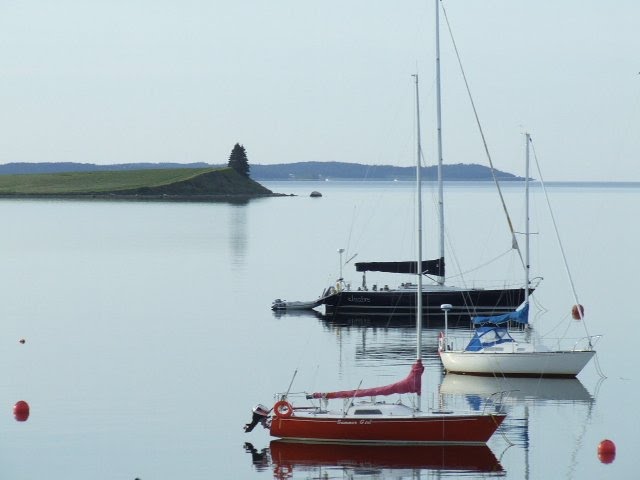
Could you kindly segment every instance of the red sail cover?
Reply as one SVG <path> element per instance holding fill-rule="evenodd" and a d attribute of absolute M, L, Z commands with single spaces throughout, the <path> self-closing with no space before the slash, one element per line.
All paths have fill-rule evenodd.
<path fill-rule="evenodd" d="M 313 398 L 326 398 L 328 399 L 343 398 L 381 396 L 396 394 L 413 393 L 421 393 L 421 378 L 424 368 L 421 360 L 416 360 L 416 363 L 414 363 L 408 376 L 404 379 L 398 382 L 386 386 L 346 391 L 328 392 L 324 393 L 320 392 L 311 394 Z"/>

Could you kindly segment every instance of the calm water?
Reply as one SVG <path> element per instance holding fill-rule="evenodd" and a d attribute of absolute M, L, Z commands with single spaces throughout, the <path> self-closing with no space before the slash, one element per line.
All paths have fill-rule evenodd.
<path fill-rule="evenodd" d="M 454 449 L 385 452 L 341 449 L 292 451 L 272 442 L 266 431 L 242 432 L 254 403 L 271 403 L 273 392 L 286 390 L 295 369 L 299 370 L 292 390 L 335 389 L 390 382 L 404 375 L 414 356 L 415 331 L 390 325 L 368 325 L 364 319 L 337 326 L 316 315 L 273 315 L 268 306 L 275 297 L 309 301 L 338 276 L 340 265 L 337 248 L 345 248 L 344 260 L 357 253 L 356 261 L 411 259 L 415 248 L 411 185 L 404 183 L 267 183 L 273 190 L 300 196 L 257 200 L 242 205 L 215 204 L 1 201 L 0 265 L 3 368 L 0 425 L 0 462 L 3 479 L 57 478 L 76 479 L 347 478 L 635 478 L 640 424 L 634 401 L 639 392 L 634 344 L 636 316 L 633 290 L 639 266 L 637 252 L 639 188 L 559 185 L 548 188 L 590 334 L 605 334 L 598 346 L 598 362 L 608 378 L 602 382 L 594 363 L 589 364 L 576 381 L 500 381 L 443 376 L 436 355 L 437 329 L 427 329 L 424 341 L 427 366 L 423 401 L 464 408 L 481 408 L 487 392 L 517 389 L 507 405 L 509 416 L 487 447 L 462 454 Z M 496 283 L 521 280 L 494 189 L 489 185 L 450 185 L 447 189 L 447 239 L 454 254 L 448 260 L 453 283 Z M 536 294 L 537 303 L 549 311 L 536 318 L 536 333 L 584 332 L 579 324 L 564 327 L 573 301 L 547 214 L 535 189 L 532 256 L 533 274 L 545 277 Z M 519 231 L 524 209 L 521 186 L 508 186 L 505 193 Z M 606 437 L 617 442 L 616 461 L 606 466 L 597 459 L 597 444 Z M 31 417 L 24 424 L 13 420 L 12 405 L 22 398 L 31 404 Z M 435 255 L 430 222 L 425 226 L 427 255 Z M 357 284 L 352 261 L 344 266 L 344 276 Z M 369 282 L 396 284 L 405 279 L 368 277 Z M 308 198 L 312 190 L 322 191 L 323 199 Z"/>

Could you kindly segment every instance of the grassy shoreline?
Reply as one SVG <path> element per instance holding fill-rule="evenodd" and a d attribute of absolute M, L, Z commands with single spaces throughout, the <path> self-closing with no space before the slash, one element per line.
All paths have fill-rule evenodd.
<path fill-rule="evenodd" d="M 278 195 L 249 178 L 240 175 L 231 168 L 180 168 L 172 169 L 56 173 L 50 174 L 28 174 L 0 175 L 0 198 L 80 198 L 125 199 L 133 200 L 137 199 L 212 200 L 224 197 L 246 197 Z"/>

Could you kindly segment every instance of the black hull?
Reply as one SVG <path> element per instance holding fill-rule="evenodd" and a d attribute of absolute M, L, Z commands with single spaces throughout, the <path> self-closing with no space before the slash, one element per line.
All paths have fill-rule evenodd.
<path fill-rule="evenodd" d="M 449 289 L 445 288 L 434 291 L 426 291 L 422 292 L 423 314 L 427 317 L 439 318 L 445 316 L 440 305 L 449 304 L 453 306 L 449 313 L 449 318 L 463 317 L 467 318 L 480 315 L 497 315 L 513 311 L 522 304 L 525 298 L 525 288 L 505 289 Z M 340 291 L 324 297 L 321 301 L 329 314 L 352 315 L 415 316 L 416 308 L 416 292 L 409 289 L 397 289 L 395 290 L 363 291 Z"/>

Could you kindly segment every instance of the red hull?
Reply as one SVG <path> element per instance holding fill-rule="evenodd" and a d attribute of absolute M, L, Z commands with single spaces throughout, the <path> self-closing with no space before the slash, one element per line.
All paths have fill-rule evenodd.
<path fill-rule="evenodd" d="M 320 466 L 381 468 L 398 469 L 437 469 L 491 472 L 503 471 L 502 467 L 491 450 L 485 445 L 422 446 L 384 445 L 346 445 L 307 443 L 295 443 L 278 440 L 270 443 L 270 451 L 273 464 L 278 468 L 293 470 L 297 467 L 301 469 Z"/>
<path fill-rule="evenodd" d="M 270 432 L 272 436 L 287 439 L 323 442 L 374 443 L 455 444 L 485 444 L 506 417 L 503 415 L 448 415 L 428 417 L 398 418 L 345 418 L 339 417 L 323 418 L 318 416 L 310 417 L 293 416 L 289 418 L 273 417 Z"/>

